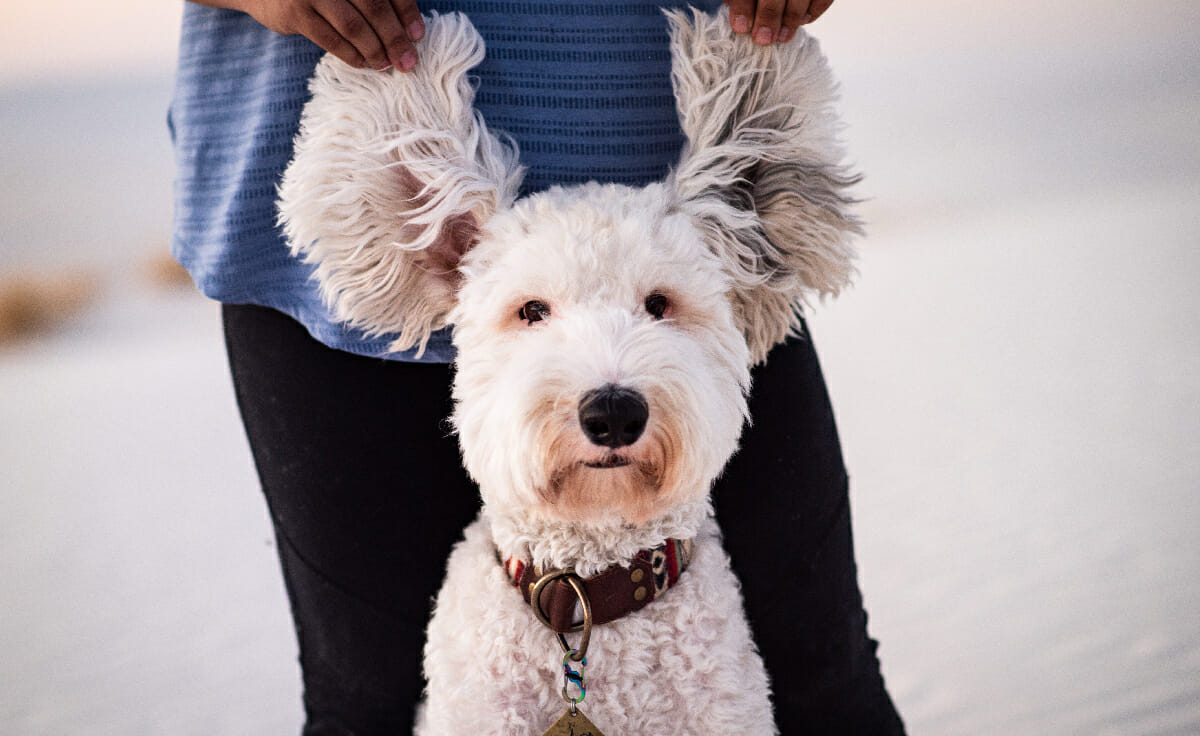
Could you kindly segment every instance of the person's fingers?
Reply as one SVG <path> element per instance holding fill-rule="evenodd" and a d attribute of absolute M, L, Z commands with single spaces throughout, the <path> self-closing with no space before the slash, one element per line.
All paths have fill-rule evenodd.
<path fill-rule="evenodd" d="M 803 0 L 790 0 L 784 10 L 776 40 L 781 43 L 787 42 L 795 35 L 795 31 L 806 22 L 811 5 Z"/>
<path fill-rule="evenodd" d="M 741 34 L 750 32 L 755 16 L 756 0 L 727 0 L 729 7 L 729 12 L 730 22 L 733 32 Z"/>
<path fill-rule="evenodd" d="M 367 28 L 361 32 L 364 42 L 370 45 L 369 35 L 373 35 L 382 48 L 383 62 L 377 65 L 374 58 L 364 53 L 375 68 L 390 66 L 408 71 L 414 67 L 417 61 L 416 50 L 391 0 L 352 0 L 358 12 L 366 20 Z M 355 39 L 351 39 L 362 53 L 364 50 Z"/>
<path fill-rule="evenodd" d="M 314 8 L 341 37 L 350 43 L 365 60 L 365 66 L 376 69 L 384 69 L 390 65 L 385 48 L 368 21 L 357 7 L 346 0 L 317 0 L 313 4 Z"/>
<path fill-rule="evenodd" d="M 425 26 L 416 2 L 412 0 L 392 0 L 392 4 L 406 31 L 409 39 L 414 43 L 422 39 L 425 33 Z"/>
<path fill-rule="evenodd" d="M 812 0 L 809 5 L 808 10 L 808 19 L 803 23 L 810 23 L 814 21 L 830 8 L 835 0 Z"/>
<path fill-rule="evenodd" d="M 759 0 L 756 7 L 752 34 L 752 38 L 755 43 L 762 45 L 769 45 L 775 41 L 779 30 L 787 0 Z"/>
<path fill-rule="evenodd" d="M 311 9 L 295 21 L 297 25 L 294 32 L 304 35 L 323 49 L 351 66 L 360 68 L 367 65 L 367 61 L 348 40 L 319 14 Z"/>

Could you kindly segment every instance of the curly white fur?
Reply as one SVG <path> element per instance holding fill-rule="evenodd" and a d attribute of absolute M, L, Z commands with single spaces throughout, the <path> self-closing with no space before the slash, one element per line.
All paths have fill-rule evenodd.
<path fill-rule="evenodd" d="M 464 17 L 431 18 L 423 44 L 423 62 L 410 74 L 394 70 L 384 73 L 350 67 L 328 54 L 319 64 L 310 85 L 314 97 L 304 109 L 294 157 L 279 187 L 280 221 L 293 252 L 314 265 L 321 292 L 337 318 L 372 335 L 398 333 L 391 349 L 423 348 L 433 330 L 443 326 L 447 307 L 454 297 L 453 270 L 476 226 L 514 201 L 524 171 L 516 162 L 516 150 L 491 133 L 472 105 L 474 90 L 465 73 L 481 61 L 485 50 L 480 35 Z"/>
<path fill-rule="evenodd" d="M 836 137 L 839 126 L 832 107 L 837 91 L 816 39 L 800 32 L 790 43 L 761 47 L 734 35 L 728 30 L 727 9 L 717 16 L 677 11 L 669 13 L 672 24 L 673 78 L 681 121 L 688 143 L 671 181 L 681 208 L 695 217 L 714 252 L 723 258 L 735 281 L 734 294 L 741 323 L 756 362 L 799 326 L 798 310 L 809 294 L 836 295 L 853 274 L 851 237 L 860 233 L 860 225 L 848 210 L 853 203 L 846 191 L 858 180 L 840 164 L 842 156 Z"/>
<path fill-rule="evenodd" d="M 640 612 L 594 629 L 585 672 L 588 693 L 581 708 L 605 734 L 684 735 L 745 734 L 759 736 L 776 733 L 768 700 L 768 682 L 745 621 L 738 584 L 721 545 L 715 523 L 710 520 L 698 531 L 691 564 L 675 588 Z M 538 736 L 563 712 L 561 659 L 551 634 L 535 620 L 496 562 L 487 524 L 482 521 L 468 528 L 465 540 L 454 551 L 429 629 L 425 666 L 430 685 L 417 734 L 504 734 L 508 736 Z"/>
<path fill-rule="evenodd" d="M 314 264 L 322 290 L 341 319 L 375 333 L 398 333 L 394 348 L 423 344 L 433 329 L 452 322 L 458 354 L 453 418 L 469 473 L 478 481 L 485 508 L 454 553 L 430 625 L 425 664 L 429 684 L 419 734 L 539 734 L 563 711 L 561 670 L 554 638 L 535 618 L 505 577 L 496 557 L 518 557 L 547 568 L 572 567 L 586 576 L 672 538 L 695 538 L 693 563 L 662 599 L 593 633 L 585 710 L 602 730 L 630 734 L 774 734 L 767 679 L 742 613 L 740 595 L 711 517 L 708 490 L 735 449 L 747 412 L 750 366 L 795 327 L 799 306 L 812 294 L 836 293 L 852 273 L 849 238 L 858 231 L 846 189 L 854 180 L 840 166 L 830 77 L 815 42 L 802 33 L 789 44 L 763 49 L 731 34 L 724 12 L 717 19 L 697 13 L 671 13 L 674 78 L 688 148 L 668 180 L 640 188 L 592 183 L 514 199 L 521 173 L 513 148 L 490 133 L 471 105 L 473 91 L 463 75 L 483 54 L 478 35 L 462 15 L 431 16 L 417 74 L 357 72 L 329 57 L 318 67 L 296 152 L 280 191 L 281 218 L 294 251 Z M 578 413 L 583 395 L 613 385 L 643 396 L 649 412 L 644 431 L 628 446 L 610 448 L 590 441 Z M 538 319 L 530 319 L 525 307 L 536 302 Z"/>

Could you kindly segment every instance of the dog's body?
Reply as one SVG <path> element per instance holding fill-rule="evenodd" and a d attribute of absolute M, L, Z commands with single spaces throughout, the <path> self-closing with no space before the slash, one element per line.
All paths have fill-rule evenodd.
<path fill-rule="evenodd" d="M 743 612 L 738 587 L 719 539 L 714 521 L 704 523 L 694 545 L 692 562 L 676 587 L 642 610 L 593 630 L 585 672 L 587 695 L 580 708 L 606 734 L 774 734 L 766 673 L 753 645 Z M 488 522 L 482 519 L 471 526 L 452 556 L 428 635 L 425 667 L 430 686 L 418 734 L 540 734 L 567 708 L 560 693 L 564 685 L 560 653 L 551 632 L 539 623 L 498 564 Z"/>
<path fill-rule="evenodd" d="M 511 558 L 544 570 L 569 569 L 584 579 L 671 539 L 692 539 L 693 561 L 670 589 L 641 609 L 594 629 L 588 651 L 586 713 L 602 731 L 631 734 L 774 733 L 767 677 L 753 645 L 708 499 L 710 486 L 734 451 L 745 418 L 750 366 L 796 326 L 798 305 L 810 294 L 835 293 L 851 274 L 848 238 L 857 231 L 844 191 L 853 181 L 840 169 L 829 75 L 814 42 L 802 34 L 788 44 L 765 50 L 731 34 L 726 16 L 671 15 L 675 86 L 688 147 L 670 179 L 641 188 L 591 184 L 516 198 L 521 172 L 515 156 L 471 109 L 472 89 L 463 74 L 482 57 L 482 41 L 462 16 L 431 17 L 420 67 L 411 75 L 356 71 L 328 58 L 318 69 L 294 159 L 281 188 L 281 216 L 293 249 L 315 265 L 323 292 L 339 318 L 370 331 L 397 333 L 396 349 L 423 345 L 433 328 L 452 322 L 457 353 L 454 420 L 467 469 L 480 485 L 484 511 L 452 556 L 430 626 L 425 665 L 429 686 L 418 734 L 539 734 L 563 712 L 563 670 L 555 636 L 537 620 L 499 561 Z"/>

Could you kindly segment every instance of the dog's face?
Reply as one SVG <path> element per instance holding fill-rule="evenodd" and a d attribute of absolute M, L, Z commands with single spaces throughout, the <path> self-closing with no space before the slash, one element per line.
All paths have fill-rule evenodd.
<path fill-rule="evenodd" d="M 672 210 L 670 197 L 662 184 L 643 188 L 588 185 L 536 194 L 492 219 L 459 269 L 464 278 L 451 319 L 458 352 L 454 418 L 468 469 L 480 484 L 486 505 L 496 510 L 555 519 L 619 519 L 637 524 L 705 493 L 734 449 L 746 412 L 749 354 L 730 301 L 731 281 L 688 215 Z"/>
<path fill-rule="evenodd" d="M 515 149 L 493 134 L 472 107 L 474 86 L 466 73 L 484 57 L 483 43 L 466 17 L 452 13 L 428 18 L 421 63 L 412 73 L 355 70 L 329 56 L 318 66 L 293 160 L 280 187 L 281 220 L 293 252 L 315 266 L 317 282 L 335 317 L 370 334 L 393 334 L 393 349 L 422 348 L 433 330 L 453 322 L 459 351 L 454 414 L 468 469 L 480 484 L 486 502 L 500 512 L 567 520 L 642 522 L 705 493 L 734 449 L 746 412 L 748 366 L 799 326 L 798 309 L 812 295 L 836 294 L 852 274 L 850 238 L 859 231 L 846 190 L 856 180 L 841 167 L 832 81 L 815 41 L 800 33 L 790 42 L 762 48 L 732 33 L 724 9 L 719 16 L 671 12 L 673 81 L 687 146 L 667 180 L 641 189 L 597 184 L 548 191 L 518 200 L 522 172 Z"/>

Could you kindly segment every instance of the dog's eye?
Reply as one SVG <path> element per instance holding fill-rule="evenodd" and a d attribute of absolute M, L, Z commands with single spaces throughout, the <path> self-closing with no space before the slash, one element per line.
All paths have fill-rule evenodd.
<path fill-rule="evenodd" d="M 658 293 L 653 293 L 645 299 L 644 306 L 646 310 L 654 319 L 659 320 L 663 319 L 670 305 L 669 299 L 665 295 Z"/>
<path fill-rule="evenodd" d="M 531 300 L 522 305 L 518 312 L 518 317 L 522 320 L 530 324 L 541 321 L 550 315 L 550 309 L 545 303 L 537 300 Z"/>

